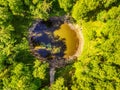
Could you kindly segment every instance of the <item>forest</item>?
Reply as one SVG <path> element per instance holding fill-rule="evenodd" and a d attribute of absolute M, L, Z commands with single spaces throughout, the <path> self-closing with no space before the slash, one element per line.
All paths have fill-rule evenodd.
<path fill-rule="evenodd" d="M 120 32 L 120 0 L 0 0 L 0 90 L 120 90 Z M 74 62 L 62 68 L 57 68 L 55 76 L 55 81 L 50 87 L 49 80 L 49 64 L 46 62 L 42 63 L 40 60 L 33 56 L 30 50 L 28 39 L 28 31 L 34 20 L 39 19 L 47 20 L 48 18 L 56 16 L 62 16 L 67 15 L 73 18 L 75 23 L 79 25 L 82 29 L 82 31 L 84 38 L 84 45 L 82 53 L 78 59 Z"/>

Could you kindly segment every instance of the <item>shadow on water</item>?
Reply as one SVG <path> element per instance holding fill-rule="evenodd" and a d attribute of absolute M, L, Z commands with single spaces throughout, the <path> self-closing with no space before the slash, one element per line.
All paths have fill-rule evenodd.
<path fill-rule="evenodd" d="M 41 57 L 49 59 L 49 58 L 52 59 L 50 58 L 54 59 L 53 58 L 63 57 L 64 55 L 64 53 L 66 49 L 65 40 L 64 38 L 62 39 L 61 40 L 59 36 L 54 36 L 53 32 L 58 29 L 59 29 L 59 26 L 64 23 L 62 22 L 64 21 L 58 20 L 55 21 L 55 18 L 54 21 L 51 19 L 50 19 L 47 21 L 40 20 L 36 25 L 30 32 L 32 33 L 31 36 L 31 42 L 34 48 L 38 48 L 36 49 L 35 49 L 37 53 L 39 53 Z"/>

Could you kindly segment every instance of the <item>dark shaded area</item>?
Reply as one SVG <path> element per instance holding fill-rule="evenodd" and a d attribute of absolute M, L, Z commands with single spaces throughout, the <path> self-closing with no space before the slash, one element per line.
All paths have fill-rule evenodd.
<path fill-rule="evenodd" d="M 51 52 L 44 49 L 39 49 L 38 52 L 42 57 L 47 57 L 51 55 L 50 53 Z"/>
<path fill-rule="evenodd" d="M 11 23 L 14 28 L 14 31 L 12 31 L 11 36 L 16 40 L 15 44 L 18 44 L 22 42 L 21 38 L 25 37 L 27 40 L 28 28 L 29 26 L 33 20 L 33 19 L 23 16 L 15 15 L 13 17 L 15 18 L 12 19 L 12 23 Z M 16 22 L 17 22 L 17 23 L 16 24 Z"/>
<path fill-rule="evenodd" d="M 36 21 L 38 22 L 33 25 L 35 25 L 34 28 L 30 29 L 30 33 L 29 37 L 33 48 L 38 47 L 42 47 L 34 51 L 36 52 L 43 58 L 52 59 L 59 58 L 57 57 L 62 58 L 63 58 L 65 50 L 66 50 L 65 39 L 60 39 L 57 35 L 56 38 L 53 34 L 54 31 L 58 29 L 60 28 L 58 27 L 62 26 L 60 25 L 64 23 L 64 19 L 62 20 L 61 18 L 55 17 L 54 18 L 50 18 L 50 19 L 46 21 L 42 20 Z M 57 49 L 58 51 L 55 50 Z"/>
<path fill-rule="evenodd" d="M 22 62 L 26 64 L 33 64 L 34 61 L 34 57 L 31 55 L 30 51 L 26 50 L 20 50 L 19 48 L 19 52 L 16 54 L 15 59 L 17 62 Z"/>

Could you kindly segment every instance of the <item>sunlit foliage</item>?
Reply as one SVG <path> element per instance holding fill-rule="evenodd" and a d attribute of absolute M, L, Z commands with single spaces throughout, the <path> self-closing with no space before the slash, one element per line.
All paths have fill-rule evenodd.
<path fill-rule="evenodd" d="M 120 0 L 0 0 L 0 90 L 72 90 L 120 90 L 120 48 L 119 50 L 120 42 Z M 68 66 L 63 68 L 56 72 L 56 79 L 54 83 L 49 88 L 49 74 L 48 63 L 43 63 L 38 60 L 30 53 L 28 41 L 28 29 L 31 25 L 34 19 L 43 19 L 47 20 L 48 17 L 54 16 L 69 15 L 73 17 L 78 24 L 82 27 L 82 31 L 84 38 L 84 44 L 83 51 L 80 57 L 77 62 Z"/>

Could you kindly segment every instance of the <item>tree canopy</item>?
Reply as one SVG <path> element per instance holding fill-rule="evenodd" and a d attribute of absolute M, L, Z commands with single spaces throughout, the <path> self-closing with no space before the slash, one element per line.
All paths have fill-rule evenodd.
<path fill-rule="evenodd" d="M 120 0 L 0 0 L 0 90 L 120 90 L 120 48 L 119 50 L 120 42 Z M 38 60 L 31 54 L 29 45 L 28 40 L 28 30 L 31 25 L 35 19 L 42 19 L 46 20 L 53 16 L 57 16 L 68 15 L 76 21 L 74 23 L 79 25 L 82 29 L 82 33 L 84 37 L 84 43 L 83 52 L 75 63 L 67 66 L 63 68 L 57 69 L 56 74 L 56 81 L 49 87 L 49 65 L 45 62 L 43 63 Z"/>

